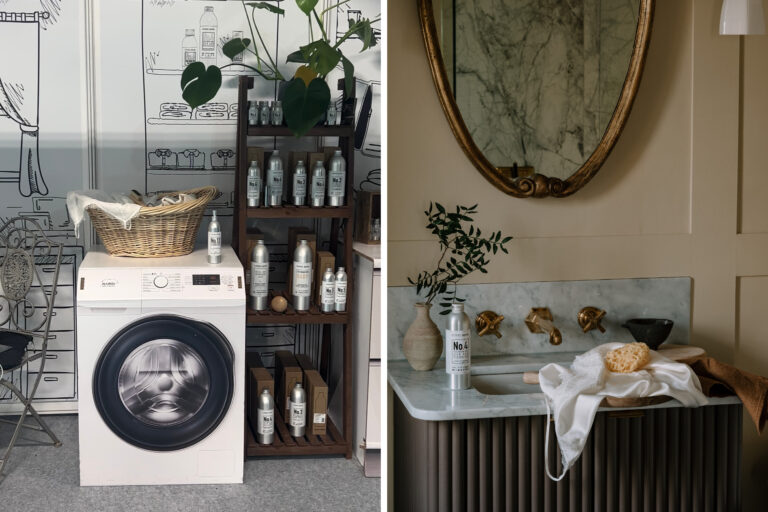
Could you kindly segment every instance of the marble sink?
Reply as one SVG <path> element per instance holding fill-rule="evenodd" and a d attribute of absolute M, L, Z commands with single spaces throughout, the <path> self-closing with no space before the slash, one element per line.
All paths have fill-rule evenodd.
<path fill-rule="evenodd" d="M 536 384 L 528 384 L 523 382 L 523 373 L 508 373 L 506 374 L 489 374 L 473 375 L 471 378 L 471 386 L 481 393 L 487 395 L 508 395 L 519 394 L 540 393 L 542 389 Z"/>

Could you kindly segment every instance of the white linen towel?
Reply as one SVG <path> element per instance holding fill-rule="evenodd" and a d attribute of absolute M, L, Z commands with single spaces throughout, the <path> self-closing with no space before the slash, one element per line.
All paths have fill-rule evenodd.
<path fill-rule="evenodd" d="M 547 427 L 545 439 L 545 466 L 547 474 L 552 480 L 559 481 L 581 454 L 592 426 L 598 408 L 604 397 L 636 397 L 669 396 L 679 401 L 686 407 L 695 407 L 707 404 L 707 399 L 701 391 L 699 380 L 688 365 L 675 362 L 654 351 L 650 351 L 650 361 L 642 370 L 629 373 L 615 373 L 606 369 L 604 362 L 605 356 L 609 351 L 622 347 L 624 343 L 606 343 L 576 357 L 570 368 L 552 363 L 539 370 L 539 381 L 547 403 Z M 562 455 L 563 473 L 555 479 L 547 467 L 550 403 L 553 410 L 555 431 Z"/>
<path fill-rule="evenodd" d="M 139 214 L 141 206 L 135 203 L 129 196 L 122 194 L 112 194 L 98 190 L 68 191 L 66 202 L 70 218 L 74 225 L 76 237 L 79 237 L 79 226 L 82 222 L 84 218 L 86 208 L 90 206 L 96 206 L 112 217 L 121 222 L 124 228 L 129 230 L 131 226 L 131 220 Z"/>

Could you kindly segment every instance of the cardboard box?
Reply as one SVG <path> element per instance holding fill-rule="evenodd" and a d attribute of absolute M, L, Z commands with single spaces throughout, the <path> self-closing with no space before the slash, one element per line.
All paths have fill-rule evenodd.
<path fill-rule="evenodd" d="M 368 244 L 381 244 L 380 240 L 371 240 L 371 221 L 375 218 L 381 219 L 381 197 L 379 191 L 359 191 L 355 203 L 355 226 L 353 236 L 353 240 Z"/>
<path fill-rule="evenodd" d="M 335 272 L 336 271 L 335 264 L 335 257 L 331 252 L 325 251 L 318 251 L 315 258 L 315 280 L 313 284 L 314 296 L 315 303 L 319 305 L 321 304 L 322 280 L 326 269 L 330 268 Z"/>
<path fill-rule="evenodd" d="M 303 379 L 303 374 L 292 352 L 286 351 L 275 351 L 275 368 L 276 390 L 275 396 L 276 408 L 283 417 L 285 422 L 288 423 L 289 419 L 288 417 L 290 394 L 296 383 L 301 383 Z"/>
<path fill-rule="evenodd" d="M 256 425 L 257 419 L 258 399 L 264 389 L 268 389 L 274 400 L 275 394 L 275 385 L 274 380 L 269 372 L 263 365 L 260 357 L 257 352 L 246 352 L 246 359 L 248 370 L 248 376 L 246 390 L 247 416 L 253 425 Z"/>
<path fill-rule="evenodd" d="M 306 372 L 314 369 L 311 359 L 308 355 L 304 354 L 295 354 L 295 357 L 299 365 L 306 375 Z M 304 384 L 306 388 L 306 380 Z"/>
<path fill-rule="evenodd" d="M 328 387 L 320 375 L 316 370 L 310 370 L 305 372 L 305 385 L 307 397 L 307 422 L 306 433 L 314 435 L 325 435 L 326 431 L 328 396 Z"/>

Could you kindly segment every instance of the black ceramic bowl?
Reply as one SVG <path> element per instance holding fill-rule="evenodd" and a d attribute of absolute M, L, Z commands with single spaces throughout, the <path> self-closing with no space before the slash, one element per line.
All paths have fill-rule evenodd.
<path fill-rule="evenodd" d="M 627 320 L 622 326 L 628 329 L 636 341 L 645 343 L 650 349 L 655 350 L 666 340 L 670 333 L 673 326 L 673 321 L 666 319 L 640 318 Z"/>

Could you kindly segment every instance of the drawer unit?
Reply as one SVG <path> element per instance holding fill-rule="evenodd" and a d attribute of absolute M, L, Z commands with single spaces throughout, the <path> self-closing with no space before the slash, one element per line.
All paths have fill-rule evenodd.
<path fill-rule="evenodd" d="M 56 350 L 71 351 L 75 350 L 75 331 L 59 331 L 53 332 L 49 332 L 48 350 Z M 37 337 L 33 339 L 33 344 L 32 346 L 33 350 L 42 350 L 42 339 Z"/>
<path fill-rule="evenodd" d="M 77 396 L 75 392 L 76 386 L 76 377 L 74 373 L 53 373 L 45 372 L 39 384 L 35 399 L 73 399 Z M 27 373 L 27 387 L 24 391 L 30 390 L 38 374 L 36 373 Z"/>
<path fill-rule="evenodd" d="M 73 373 L 76 366 L 74 351 L 58 351 L 48 350 L 46 354 L 46 360 L 44 368 L 44 373 Z M 40 371 L 41 359 L 29 362 L 27 371 L 31 373 L 36 373 Z M 39 353 L 39 351 L 34 351 L 34 353 Z"/>

